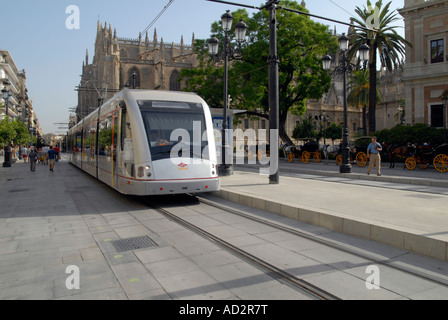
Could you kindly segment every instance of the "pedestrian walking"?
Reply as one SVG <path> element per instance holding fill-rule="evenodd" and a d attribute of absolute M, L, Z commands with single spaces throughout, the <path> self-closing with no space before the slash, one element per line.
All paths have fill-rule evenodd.
<path fill-rule="evenodd" d="M 369 165 L 367 173 L 369 176 L 374 164 L 376 167 L 378 177 L 379 176 L 381 176 L 381 161 L 380 152 L 382 151 L 382 147 L 380 143 L 377 142 L 377 139 L 374 135 L 372 138 L 372 142 L 368 145 L 367 150 L 367 158 L 370 159 Z"/>
<path fill-rule="evenodd" d="M 43 154 L 44 158 L 43 164 L 44 163 L 46 165 L 50 164 L 49 163 L 48 153 L 49 149 L 48 145 L 45 145 L 42 149 Z"/>
<path fill-rule="evenodd" d="M 56 153 L 52 146 L 50 146 L 47 155 L 48 156 L 47 158 L 49 162 L 50 169 L 49 170 L 53 172 L 54 171 L 54 167 L 55 161 Z"/>
<path fill-rule="evenodd" d="M 26 162 L 27 164 L 28 150 L 28 149 L 25 145 L 22 150 L 22 156 L 25 164 Z"/>
<path fill-rule="evenodd" d="M 38 157 L 38 153 L 35 151 L 34 147 L 31 147 L 29 152 L 28 155 L 29 160 L 30 164 L 30 168 L 34 173 L 35 169 L 35 165 L 37 161 Z"/>
<path fill-rule="evenodd" d="M 54 148 L 55 154 L 56 152 L 55 161 L 58 162 L 60 158 L 60 153 L 59 155 L 60 151 L 60 149 L 57 144 Z"/>

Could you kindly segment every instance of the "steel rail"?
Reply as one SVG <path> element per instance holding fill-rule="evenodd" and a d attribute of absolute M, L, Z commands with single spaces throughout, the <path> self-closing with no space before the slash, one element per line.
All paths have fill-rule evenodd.
<path fill-rule="evenodd" d="M 202 197 L 197 197 L 198 201 L 203 203 L 251 220 L 255 221 L 282 231 L 284 231 L 306 239 L 346 253 L 351 254 L 364 259 L 369 260 L 377 264 L 389 267 L 394 269 L 420 278 L 448 288 L 448 280 L 437 276 L 431 275 L 401 266 L 394 265 L 393 262 L 390 262 L 390 258 L 379 260 L 371 255 L 355 251 L 354 249 L 350 249 L 342 245 L 326 240 L 317 237 L 298 230 L 280 225 L 248 214 L 235 209 L 229 208 L 225 206 L 204 198 Z"/>
<path fill-rule="evenodd" d="M 164 215 L 173 221 L 191 230 L 205 238 L 213 242 L 226 250 L 265 271 L 269 275 L 278 280 L 283 281 L 287 284 L 297 289 L 301 292 L 315 299 L 322 300 L 341 300 L 340 298 L 316 286 L 285 271 L 239 248 L 193 224 L 181 218 L 165 209 L 158 206 L 153 203 L 148 203 L 147 201 L 143 200 L 146 204 Z"/>

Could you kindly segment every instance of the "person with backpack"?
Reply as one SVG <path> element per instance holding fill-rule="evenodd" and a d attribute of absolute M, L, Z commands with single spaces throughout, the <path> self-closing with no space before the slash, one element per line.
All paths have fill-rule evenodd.
<path fill-rule="evenodd" d="M 37 161 L 38 157 L 38 153 L 36 152 L 35 148 L 31 146 L 28 154 L 28 158 L 30 163 L 30 170 L 34 172 L 35 170 L 35 165 Z"/>

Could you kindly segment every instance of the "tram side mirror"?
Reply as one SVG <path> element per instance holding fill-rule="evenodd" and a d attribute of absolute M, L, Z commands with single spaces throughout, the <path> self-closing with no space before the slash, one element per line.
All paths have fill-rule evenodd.
<path fill-rule="evenodd" d="M 125 109 L 126 108 L 126 104 L 124 100 L 122 100 L 119 102 L 119 106 L 121 109 Z"/>

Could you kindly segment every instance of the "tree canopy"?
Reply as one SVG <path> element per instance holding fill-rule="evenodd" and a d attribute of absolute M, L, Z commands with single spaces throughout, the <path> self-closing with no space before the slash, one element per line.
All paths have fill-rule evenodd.
<path fill-rule="evenodd" d="M 8 143 L 14 142 L 16 144 L 22 144 L 32 142 L 33 140 L 29 133 L 25 123 L 16 119 L 10 121 L 9 117 L 5 117 L 4 119 L 0 121 L 0 146 L 1 148 L 5 147 Z"/>
<path fill-rule="evenodd" d="M 289 112 L 300 115 L 306 111 L 306 100 L 311 99 L 320 99 L 324 92 L 328 91 L 331 81 L 330 75 L 325 72 L 322 67 L 321 57 L 328 52 L 337 51 L 337 41 L 328 26 L 315 22 L 307 16 L 281 10 L 277 10 L 277 43 L 279 63 L 279 100 L 280 104 L 279 135 L 283 142 L 292 143 L 285 129 L 286 118 Z M 251 18 L 245 9 L 232 12 L 234 24 L 243 19 L 249 28 L 247 32 L 247 40 L 243 45 L 241 52 L 241 60 L 236 60 L 231 63 L 229 69 L 229 94 L 232 99 L 231 108 L 247 110 L 249 114 L 269 118 L 268 91 L 269 26 L 269 13 L 265 11 L 255 12 Z M 195 91 L 206 100 L 211 107 L 221 107 L 223 103 L 223 67 L 219 67 L 207 54 L 207 45 L 205 40 L 196 40 L 196 48 L 199 58 L 199 68 L 181 71 L 181 78 L 186 80 L 186 91 Z M 216 34 L 222 47 L 223 34 L 220 22 L 213 22 L 211 29 L 212 33 Z M 307 11 L 294 1 L 283 1 L 283 6 L 303 11 Z"/>
<path fill-rule="evenodd" d="M 370 47 L 369 66 L 370 85 L 369 90 L 369 129 L 371 133 L 376 130 L 376 120 L 377 88 L 377 55 L 378 53 L 382 68 L 385 67 L 390 71 L 400 66 L 405 55 L 405 45 L 411 46 L 411 43 L 406 40 L 397 33 L 393 24 L 399 19 L 396 12 L 390 10 L 391 1 L 384 5 L 382 0 L 377 1 L 373 7 L 371 1 L 367 0 L 367 4 L 364 8 L 356 7 L 355 11 L 359 18 L 352 18 L 355 32 L 350 35 L 350 43 L 351 47 L 349 53 L 350 57 L 354 56 L 362 44 L 366 44 Z M 366 31 L 365 27 L 373 27 L 373 30 Z"/>

